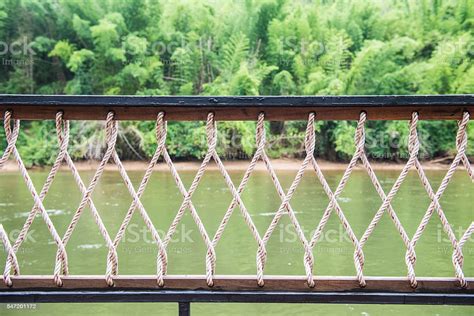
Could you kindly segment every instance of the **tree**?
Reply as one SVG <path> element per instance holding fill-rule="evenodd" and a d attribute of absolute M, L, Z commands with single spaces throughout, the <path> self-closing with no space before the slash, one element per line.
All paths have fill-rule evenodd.
<path fill-rule="evenodd" d="M 445 0 L 401 1 L 358 0 L 302 1 L 274 0 L 216 1 L 126 0 L 103 1 L 85 0 L 0 0 L 0 68 L 0 93 L 175 95 L 258 95 L 425 94 L 474 93 L 474 56 L 472 44 L 474 40 L 474 2 L 469 0 Z M 320 122 L 318 126 L 319 133 L 318 154 L 329 159 L 347 159 L 353 149 L 351 144 L 354 125 L 347 122 Z M 206 148 L 203 123 L 170 123 L 169 149 L 173 156 L 187 159 L 200 157 Z M 126 159 L 148 158 L 156 144 L 150 122 L 129 122 L 124 124 L 117 147 Z M 251 154 L 254 139 L 252 122 L 229 122 L 218 126 L 221 137 L 220 150 L 229 157 L 240 157 Z M 394 143 L 406 134 L 406 122 L 368 122 L 367 139 L 375 144 L 367 150 L 375 157 L 406 153 L 406 147 L 388 148 L 383 144 Z M 423 153 L 429 157 L 450 154 L 455 150 L 453 132 L 456 127 L 454 122 L 421 122 L 418 129 L 423 138 Z M 45 131 L 48 122 L 25 124 L 19 147 L 26 146 L 22 150 L 30 164 L 49 164 L 50 151 L 55 146 Z M 273 140 L 270 155 L 297 156 L 301 154 L 301 137 L 305 127 L 301 122 L 271 123 L 269 130 Z M 96 122 L 82 122 L 73 126 L 72 140 L 75 159 L 92 159 L 101 156 L 103 136 Z M 25 43 L 27 49 L 10 50 L 19 43 Z M 238 145 L 231 142 L 237 135 L 242 135 Z M 468 141 L 473 142 L 473 133 L 470 127 Z M 0 131 L 0 143 L 5 144 L 4 136 Z M 34 143 L 35 137 L 40 137 L 43 143 Z"/>

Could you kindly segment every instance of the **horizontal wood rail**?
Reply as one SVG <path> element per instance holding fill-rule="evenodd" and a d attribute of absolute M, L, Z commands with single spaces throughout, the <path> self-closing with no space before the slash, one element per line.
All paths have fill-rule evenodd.
<path fill-rule="evenodd" d="M 367 118 L 371 120 L 410 120 L 413 111 L 418 112 L 421 119 L 456 120 L 461 119 L 463 111 L 474 112 L 474 95 L 465 95 L 368 96 L 212 96 L 61 96 L 31 95 L 0 95 L 0 113 L 12 109 L 14 118 L 31 120 L 36 119 L 54 119 L 57 111 L 64 111 L 64 119 L 97 120 L 103 120 L 109 111 L 114 111 L 117 120 L 154 120 L 160 111 L 165 111 L 167 120 L 205 120 L 208 112 L 214 112 L 216 120 L 255 120 L 260 112 L 265 112 L 266 120 L 305 120 L 310 112 L 315 112 L 319 120 L 358 120 L 361 111 L 367 112 Z"/>
<path fill-rule="evenodd" d="M 3 116 L 7 146 L 0 159 L 0 169 L 10 156 L 14 157 L 35 203 L 17 240 L 12 243 L 0 224 L 1 242 L 8 253 L 0 289 L 0 302 L 179 302 L 180 315 L 189 315 L 190 302 L 365 303 L 419 304 L 474 304 L 474 277 L 464 275 L 463 246 L 474 233 L 473 221 L 461 236 L 456 236 L 442 208 L 440 200 L 455 170 L 462 165 L 474 182 L 474 171 L 467 155 L 468 140 L 467 127 L 474 112 L 474 95 L 402 96 L 303 96 L 292 97 L 272 96 L 251 97 L 175 96 L 70 96 L 0 95 L 0 112 Z M 385 192 L 371 166 L 365 150 L 365 120 L 408 120 L 408 160 L 390 191 Z M 266 152 L 265 120 L 306 120 L 307 124 L 304 140 L 306 155 L 288 191 L 283 190 Z M 60 150 L 40 194 L 36 191 L 16 145 L 21 129 L 19 120 L 37 120 L 55 119 Z M 335 191 L 328 184 L 314 154 L 316 141 L 315 120 L 358 120 L 354 135 L 355 152 Z M 417 122 L 424 119 L 457 120 L 456 154 L 436 192 L 431 185 L 418 158 L 421 143 L 417 131 Z M 166 120 L 206 120 L 207 152 L 189 189 L 184 186 L 169 154 L 166 143 Z M 383 277 L 365 276 L 363 248 L 384 213 L 389 214 L 406 248 L 407 277 Z M 215 249 L 234 210 L 238 209 L 258 245 L 255 275 L 215 275 L 217 258 Z M 104 275 L 69 275 L 66 245 L 88 203 L 96 224 L 109 249 Z M 131 181 L 115 147 L 120 123 L 116 120 L 156 120 L 156 150 L 137 190 Z M 256 149 L 239 186 L 231 179 L 217 151 L 217 120 L 247 120 L 256 122 Z M 355 276 L 319 276 L 313 274 L 316 260 L 313 250 L 332 213 L 336 213 L 354 247 Z M 168 167 L 184 200 L 164 238 L 159 235 L 140 199 L 156 164 L 161 163 L 161 156 Z M 167 245 L 186 211 L 191 213 L 206 247 L 206 275 L 167 275 Z M 118 275 L 118 256 L 116 250 L 134 212 L 139 212 L 157 247 L 157 275 Z M 91 182 L 86 187 L 68 153 L 69 137 L 69 120 L 104 120 L 106 150 Z M 267 257 L 266 244 L 280 219 L 287 214 L 304 248 L 305 276 L 270 276 L 263 274 Z M 362 236 L 357 237 L 337 200 L 359 160 L 368 174 L 380 198 L 380 204 Z M 116 236 L 110 236 L 93 202 L 92 194 L 107 163 L 114 161 L 133 200 Z M 451 258 L 455 277 L 417 277 L 415 271 L 416 256 L 415 247 L 431 217 L 439 217 L 453 247 Z M 16 254 L 37 213 L 41 214 L 58 248 L 53 275 L 21 275 Z M 209 235 L 192 201 L 192 195 L 211 160 L 215 162 L 233 198 L 215 234 Z M 240 196 L 259 159 L 264 164 L 282 201 L 266 231 L 258 231 Z M 83 196 L 63 238 L 59 235 L 42 202 L 61 164 L 67 164 Z M 330 201 L 312 236 L 308 239 L 305 235 L 290 201 L 306 169 L 312 169 Z M 415 169 L 431 202 L 413 236 L 409 236 L 396 214 L 391 203 L 411 168 Z"/>
<path fill-rule="evenodd" d="M 189 275 L 171 275 L 166 277 L 166 286 L 158 287 L 155 276 L 138 275 L 116 276 L 114 280 L 114 287 L 107 286 L 102 276 L 65 276 L 63 287 L 59 288 L 55 285 L 52 276 L 23 276 L 13 276 L 14 286 L 10 288 L 0 284 L 0 303 L 19 303 L 90 302 L 179 302 L 179 315 L 190 315 L 191 303 L 201 302 L 240 303 L 300 303 L 365 304 L 389 304 L 474 305 L 474 278 L 468 278 L 468 288 L 461 288 L 455 278 L 418 278 L 418 288 L 412 289 L 405 277 L 367 277 L 367 287 L 360 288 L 357 279 L 352 277 L 316 277 L 316 287 L 309 288 L 304 277 L 290 276 L 265 276 L 265 287 L 259 289 L 253 276 L 215 276 L 215 284 L 211 289 L 207 286 L 205 276 Z"/>
<path fill-rule="evenodd" d="M 210 289 L 198 284 L 205 284 L 205 280 L 192 277 L 187 277 L 184 285 L 191 285 L 191 289 L 172 289 L 166 288 L 154 289 L 143 282 L 143 279 L 129 279 L 137 285 L 142 282 L 142 287 L 129 287 L 99 288 L 91 288 L 93 282 L 87 287 L 68 288 L 68 287 L 59 289 L 52 287 L 16 289 L 12 288 L 5 290 L 0 289 L 0 303 L 47 303 L 114 302 L 178 302 L 179 315 L 190 315 L 191 303 L 201 302 L 240 303 L 300 303 L 365 304 L 399 304 L 462 305 L 474 305 L 474 294 L 469 290 L 455 290 L 451 292 L 425 291 L 427 287 L 436 288 L 436 284 L 449 284 L 452 288 L 455 283 L 451 280 L 444 281 L 427 279 L 422 281 L 422 290 L 408 292 L 389 291 L 393 286 L 381 291 L 355 289 L 347 290 L 345 285 L 354 286 L 350 279 L 336 281 L 331 280 L 332 284 L 320 278 L 319 283 L 327 287 L 336 288 L 337 291 L 322 290 L 300 291 L 294 291 L 291 286 L 296 280 L 289 282 L 281 278 L 273 280 L 270 284 L 279 286 L 278 290 L 261 289 L 256 291 L 255 287 L 249 290 L 242 286 L 248 279 L 241 278 L 241 286 L 237 286 L 235 290 Z M 377 281 L 375 279 L 368 281 L 368 286 L 380 288 L 384 285 L 392 285 L 393 279 L 389 283 L 382 280 Z M 236 283 L 238 278 L 230 280 L 218 279 L 218 283 Z M 85 286 L 88 281 L 82 280 L 76 284 Z M 128 277 L 121 277 L 124 286 Z M 289 284 L 288 289 L 282 290 L 282 286 Z M 300 287 L 304 280 L 298 280 L 297 283 Z M 175 279 L 182 284 L 183 278 Z M 150 284 L 156 280 L 149 280 Z M 192 285 L 194 279 L 196 284 Z"/>
<path fill-rule="evenodd" d="M 362 289 L 356 277 L 332 276 L 321 276 L 315 277 L 316 286 L 312 288 L 308 287 L 305 276 L 265 276 L 265 287 L 258 287 L 255 276 L 247 275 L 215 275 L 214 284 L 212 288 L 208 286 L 204 275 L 169 275 L 165 277 L 165 287 L 158 286 L 156 276 L 150 275 L 123 275 L 114 277 L 114 287 L 109 287 L 105 281 L 103 275 L 71 275 L 62 277 L 63 285 L 60 289 L 100 289 L 105 291 L 113 289 L 145 289 L 168 290 L 202 290 L 225 291 L 283 291 L 306 292 L 345 292 L 349 291 L 409 293 L 455 293 L 474 294 L 474 278 L 467 278 L 468 288 L 461 288 L 458 281 L 454 278 L 448 277 L 419 277 L 417 289 L 412 288 L 406 277 L 366 277 L 367 285 Z M 20 290 L 43 289 L 59 289 L 52 276 L 26 275 L 12 276 L 13 286 L 9 288 L 4 283 L 0 283 L 0 289 Z"/>

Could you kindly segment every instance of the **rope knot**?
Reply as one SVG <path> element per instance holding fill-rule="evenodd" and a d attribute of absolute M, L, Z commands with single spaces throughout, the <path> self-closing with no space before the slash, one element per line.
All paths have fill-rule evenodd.
<path fill-rule="evenodd" d="M 60 148 L 61 151 L 67 150 L 69 142 L 69 121 L 63 119 L 63 113 L 64 112 L 60 111 L 56 113 L 56 121 L 55 119 L 56 127 L 56 132 L 58 137 L 58 141 Z"/>
<path fill-rule="evenodd" d="M 465 112 L 464 111 L 462 120 L 458 122 L 458 131 L 456 137 L 456 147 L 458 152 L 465 152 L 465 151 L 467 144 L 467 126 L 470 117 L 469 112 Z"/>
<path fill-rule="evenodd" d="M 164 118 L 165 114 L 164 112 L 159 112 L 156 122 L 156 136 L 158 147 L 158 148 L 162 148 L 165 146 L 167 134 L 167 123 Z"/>
<path fill-rule="evenodd" d="M 308 121 L 305 136 L 305 144 L 306 154 L 311 156 L 314 155 L 315 145 L 315 131 L 314 127 L 315 113 L 311 112 L 308 117 Z"/>
<path fill-rule="evenodd" d="M 260 112 L 258 116 L 256 128 L 256 143 L 257 147 L 264 145 L 266 141 L 265 129 L 264 122 L 265 115 L 264 112 Z"/>
<path fill-rule="evenodd" d="M 13 284 L 10 275 L 12 266 L 14 271 L 15 276 L 20 274 L 20 270 L 18 262 L 15 251 L 12 246 L 9 240 L 8 235 L 4 229 L 2 224 L 0 224 L 0 238 L 3 244 L 6 253 L 7 253 L 8 257 L 3 276 L 4 283 L 10 288 Z"/>
<path fill-rule="evenodd" d="M 111 111 L 107 113 L 105 128 L 106 126 L 106 142 L 109 147 L 114 148 L 116 143 L 118 132 L 118 123 L 115 119 L 114 121 L 115 113 Z"/>
<path fill-rule="evenodd" d="M 0 168 L 2 168 L 3 164 L 7 161 L 11 153 L 15 147 L 19 133 L 20 123 L 19 119 L 14 121 L 12 130 L 11 123 L 12 111 L 6 111 L 4 117 L 4 128 L 7 142 L 7 146 L 3 154 L 0 158 Z"/>
<path fill-rule="evenodd" d="M 4 121 L 4 128 L 7 141 L 9 146 L 15 146 L 17 139 L 19 134 L 20 122 L 19 120 L 13 120 L 13 130 L 11 124 L 12 117 L 12 113 L 11 111 L 7 111 L 5 112 Z"/>
<path fill-rule="evenodd" d="M 417 129 L 417 125 L 419 117 L 418 113 L 413 111 L 412 115 L 412 119 L 410 120 L 409 127 L 409 136 L 408 149 L 411 157 L 417 157 L 419 153 L 420 145 L 418 137 Z"/>
<path fill-rule="evenodd" d="M 10 130 L 11 130 L 11 122 L 12 112 L 8 110 L 7 110 L 4 115 L 4 127 L 5 131 Z"/>
<path fill-rule="evenodd" d="M 214 114 L 213 112 L 209 112 L 207 117 L 206 126 L 206 130 L 207 140 L 209 148 L 209 152 L 215 150 L 217 142 L 217 136 L 216 138 L 217 132 L 217 127 L 216 122 L 214 118 Z"/>
<path fill-rule="evenodd" d="M 362 111 L 360 114 L 356 129 L 356 131 L 354 136 L 354 140 L 356 147 L 356 152 L 361 152 L 364 150 L 365 142 L 365 124 L 367 116 L 366 112 Z"/>

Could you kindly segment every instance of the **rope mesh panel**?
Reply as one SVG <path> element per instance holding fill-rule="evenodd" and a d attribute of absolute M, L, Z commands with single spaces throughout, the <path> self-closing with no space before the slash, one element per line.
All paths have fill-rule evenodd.
<path fill-rule="evenodd" d="M 186 211 L 188 209 L 207 248 L 205 259 L 207 285 L 212 287 L 217 258 L 215 249 L 235 208 L 238 207 L 243 218 L 257 244 L 256 263 L 256 282 L 259 286 L 264 287 L 264 270 L 267 257 L 266 245 L 282 217 L 287 214 L 304 249 L 303 260 L 308 287 L 316 286 L 313 274 L 315 262 L 313 251 L 332 213 L 336 213 L 354 247 L 354 263 L 357 279 L 361 288 L 366 285 L 363 271 L 365 261 L 363 249 L 386 210 L 394 224 L 406 248 L 407 279 L 413 289 L 418 286 L 415 271 L 416 257 L 415 248 L 433 214 L 437 214 L 453 248 L 452 259 L 455 276 L 462 287 L 467 287 L 467 282 L 463 272 L 463 247 L 474 231 L 473 221 L 458 241 L 440 204 L 440 200 L 456 170 L 462 165 L 474 182 L 474 172 L 466 155 L 467 143 L 467 126 L 470 114 L 466 111 L 458 124 L 456 143 L 457 152 L 438 189 L 434 191 L 418 158 L 420 143 L 417 131 L 418 113 L 414 112 L 409 123 L 409 137 L 408 142 L 409 158 L 389 192 L 385 193 L 365 153 L 365 124 L 367 117 L 365 112 L 361 112 L 354 137 L 355 151 L 336 189 L 332 191 L 314 156 L 315 144 L 315 113 L 309 113 L 304 142 L 305 157 L 286 193 L 281 185 L 265 149 L 266 143 L 264 119 L 265 113 L 258 114 L 256 129 L 256 150 L 238 187 L 234 185 L 217 152 L 217 128 L 213 113 L 208 114 L 206 123 L 207 151 L 189 188 L 185 187 L 166 148 L 167 126 L 164 111 L 158 114 L 156 122 L 157 148 L 136 191 L 115 149 L 119 124 L 112 111 L 108 113 L 105 124 L 107 148 L 88 186 L 84 184 L 68 152 L 69 136 L 69 121 L 63 119 L 63 112 L 58 112 L 56 116 L 56 129 L 59 146 L 59 152 L 39 195 L 33 184 L 16 146 L 20 130 L 20 121 L 12 118 L 12 111 L 7 111 L 4 116 L 4 124 L 7 146 L 0 160 L 0 170 L 12 154 L 17 162 L 20 172 L 35 203 L 12 246 L 4 228 L 0 223 L 0 236 L 7 255 L 3 278 L 4 284 L 12 286 L 11 271 L 15 275 L 21 275 L 16 255 L 39 211 L 57 247 L 57 251 L 53 275 L 56 286 L 62 286 L 62 276 L 68 275 L 67 244 L 86 206 L 90 208 L 95 222 L 108 248 L 107 262 L 104 280 L 109 286 L 114 286 L 114 276 L 118 275 L 118 262 L 117 248 L 124 235 L 134 213 L 137 209 L 158 248 L 156 281 L 159 286 L 164 286 L 168 266 L 167 247 Z M 161 238 L 140 199 L 161 156 L 168 167 L 183 198 L 182 203 L 165 235 Z M 361 237 L 358 239 L 337 200 L 359 160 L 368 174 L 382 203 Z M 132 198 L 132 202 L 115 237 L 111 238 L 91 197 L 108 161 L 114 162 Z M 214 235 L 211 239 L 192 201 L 193 196 L 211 160 L 215 162 L 232 195 L 232 200 Z M 263 162 L 280 197 L 281 203 L 269 226 L 261 236 L 241 198 L 241 196 L 259 159 Z M 44 207 L 43 201 L 63 161 L 67 164 L 82 195 L 81 200 L 63 237 L 59 236 L 55 227 Z M 311 238 L 307 240 L 290 202 L 308 166 L 313 169 L 329 200 L 328 204 Z M 391 204 L 409 171 L 414 167 L 431 202 L 411 239 L 407 233 Z"/>

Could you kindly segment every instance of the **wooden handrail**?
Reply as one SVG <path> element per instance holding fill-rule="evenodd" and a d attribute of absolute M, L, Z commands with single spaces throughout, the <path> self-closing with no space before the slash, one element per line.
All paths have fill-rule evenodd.
<path fill-rule="evenodd" d="M 117 120 L 155 120 L 158 112 L 165 111 L 167 120 L 205 120 L 208 112 L 214 112 L 216 120 L 255 120 L 260 112 L 265 112 L 266 120 L 305 120 L 310 112 L 315 112 L 317 120 L 357 120 L 361 111 L 365 111 L 369 120 L 410 120 L 413 111 L 418 112 L 420 119 L 449 120 L 457 120 L 461 118 L 463 111 L 474 112 L 474 94 L 468 95 L 417 95 L 395 96 L 222 96 L 100 96 L 26 95 L 0 95 L 0 113 L 12 109 L 14 118 L 30 120 L 41 119 L 54 119 L 57 111 L 64 111 L 64 119 L 97 120 L 104 120 L 109 111 L 114 111 Z"/>
<path fill-rule="evenodd" d="M 382 277 L 366 276 L 367 284 L 366 288 L 361 288 L 357 278 L 348 276 L 321 276 L 315 277 L 316 286 L 312 288 L 308 287 L 306 278 L 302 276 L 295 276 L 269 275 L 265 276 L 265 287 L 258 288 L 255 276 L 251 275 L 215 275 L 213 288 L 207 286 L 205 275 L 171 275 L 165 276 L 165 287 L 159 287 L 156 276 L 150 275 L 122 275 L 114 277 L 114 289 L 122 288 L 174 290 L 178 289 L 185 290 L 206 290 L 244 291 L 248 290 L 263 291 L 327 292 L 368 291 L 411 293 L 465 293 L 474 294 L 474 278 L 467 278 L 468 288 L 461 288 L 456 278 L 448 277 L 418 277 L 418 287 L 415 289 L 411 287 L 406 277 Z M 27 275 L 12 276 L 13 284 L 10 288 L 0 281 L 0 289 L 22 290 L 35 289 L 58 289 L 53 276 Z M 62 277 L 63 283 L 62 289 L 91 289 L 103 290 L 112 289 L 105 281 L 103 275 L 71 275 Z"/>

